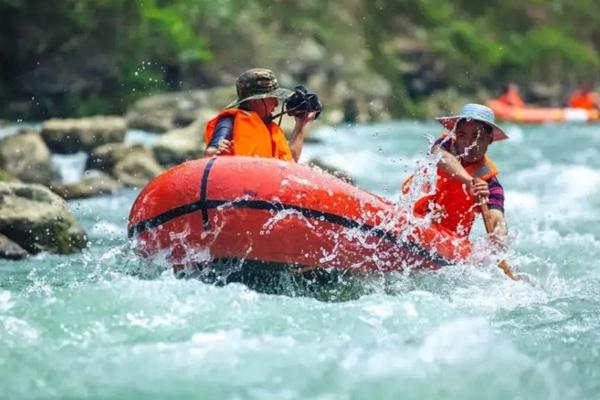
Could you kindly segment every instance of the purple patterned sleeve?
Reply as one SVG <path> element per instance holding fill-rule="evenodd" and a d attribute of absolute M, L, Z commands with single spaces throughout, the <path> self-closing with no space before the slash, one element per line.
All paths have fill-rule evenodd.
<path fill-rule="evenodd" d="M 488 182 L 488 186 L 490 194 L 489 196 L 488 207 L 491 209 L 496 209 L 504 213 L 504 190 L 497 177 L 492 177 Z"/>

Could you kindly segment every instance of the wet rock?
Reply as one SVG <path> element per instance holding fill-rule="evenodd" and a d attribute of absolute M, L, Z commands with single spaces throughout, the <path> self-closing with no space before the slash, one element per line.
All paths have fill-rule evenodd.
<path fill-rule="evenodd" d="M 61 197 L 42 185 L 0 182 L 0 233 L 19 245 L 28 252 L 33 254 L 45 251 L 61 254 L 69 254 L 79 251 L 85 247 L 87 243 L 85 232 L 69 211 L 67 204 Z"/>
<path fill-rule="evenodd" d="M 173 130 L 177 127 L 186 126 L 200 118 L 202 113 L 213 115 L 236 99 L 235 87 L 231 86 L 163 94 L 146 97 L 139 100 L 127 111 L 126 117 L 129 128 L 161 133 Z"/>
<path fill-rule="evenodd" d="M 317 158 L 313 158 L 308 161 L 308 165 L 315 166 L 331 174 L 344 181 L 352 184 L 353 180 L 351 176 L 346 172 L 338 168 L 328 164 Z"/>
<path fill-rule="evenodd" d="M 118 181 L 127 186 L 139 188 L 143 186 L 163 172 L 163 168 L 159 165 L 153 155 L 150 151 L 143 152 L 137 151 L 139 152 L 132 152 L 127 154 L 125 158 L 116 164 L 113 171 L 113 175 Z"/>
<path fill-rule="evenodd" d="M 123 185 L 104 172 L 96 170 L 89 170 L 84 173 L 83 179 L 79 182 L 66 184 L 56 183 L 51 184 L 50 188 L 66 200 L 87 198 L 102 195 L 113 194 L 122 189 Z"/>
<path fill-rule="evenodd" d="M 174 117 L 174 125 L 178 127 L 188 127 L 194 123 L 198 123 L 202 125 L 201 136 L 203 136 L 204 126 L 209 120 L 215 116 L 220 112 L 219 108 L 198 107 L 194 105 L 190 105 L 190 108 L 182 109 L 177 111 Z"/>
<path fill-rule="evenodd" d="M 86 170 L 98 170 L 108 172 L 110 175 L 117 163 L 125 158 L 128 153 L 139 151 L 146 151 L 144 146 L 140 144 L 108 143 L 92 150 L 86 162 L 85 166 Z"/>
<path fill-rule="evenodd" d="M 203 139 L 204 133 L 204 126 L 206 122 L 206 118 L 200 118 L 187 127 L 171 131 L 162 136 L 157 140 L 152 149 L 155 157 L 159 164 L 166 166 L 175 165 L 193 159 L 202 158 L 205 147 Z"/>
<path fill-rule="evenodd" d="M 151 132 L 162 133 L 174 129 L 174 123 L 175 113 L 173 107 L 167 99 L 157 98 L 153 97 L 140 104 L 136 103 L 134 110 L 129 111 L 126 116 L 128 129 L 137 129 Z"/>
<path fill-rule="evenodd" d="M 24 182 L 32 183 L 49 184 L 56 174 L 52 167 L 50 159 L 50 151 L 36 130 L 23 130 L 16 134 L 8 136 L 0 140 L 0 167 L 10 174 Z"/>
<path fill-rule="evenodd" d="M 0 182 L 20 182 L 20 180 L 12 175 L 12 174 L 2 169 L 0 169 Z"/>
<path fill-rule="evenodd" d="M 0 258 L 15 260 L 19 260 L 25 258 L 30 254 L 20 246 L 5 236 L 0 233 Z"/>
<path fill-rule="evenodd" d="M 110 143 L 99 147 L 93 150 L 86 163 L 86 169 L 95 169 L 106 172 L 126 186 L 141 187 L 161 173 L 163 169 L 157 162 L 152 151 L 141 144 Z"/>
<path fill-rule="evenodd" d="M 125 137 L 127 127 L 124 119 L 120 117 L 104 116 L 99 116 L 90 118 L 74 119 L 52 119 L 45 122 L 42 127 L 41 136 L 52 152 L 64 154 L 71 154 L 80 151 L 90 151 L 95 148 L 104 144 L 114 142 L 122 142 Z"/>

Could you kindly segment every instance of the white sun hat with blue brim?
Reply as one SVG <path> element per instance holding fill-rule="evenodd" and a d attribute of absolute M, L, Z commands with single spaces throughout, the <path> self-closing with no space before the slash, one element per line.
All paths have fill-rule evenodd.
<path fill-rule="evenodd" d="M 502 128 L 495 124 L 495 116 L 493 110 L 486 106 L 479 104 L 470 103 L 464 105 L 460 115 L 436 118 L 436 120 L 442 124 L 448 131 L 452 132 L 456 126 L 457 122 L 464 119 L 478 121 L 486 124 L 492 127 L 493 141 L 501 141 L 509 138 Z"/>

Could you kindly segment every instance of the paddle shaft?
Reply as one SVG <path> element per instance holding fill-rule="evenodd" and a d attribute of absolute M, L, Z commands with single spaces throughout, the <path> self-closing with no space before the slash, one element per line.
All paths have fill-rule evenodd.
<path fill-rule="evenodd" d="M 486 231 L 489 235 L 493 233 L 494 229 L 489 212 L 489 209 L 486 203 L 481 202 L 480 207 Z M 507 261 L 503 259 L 498 263 L 498 267 L 512 280 L 517 280 L 517 279 Z"/>

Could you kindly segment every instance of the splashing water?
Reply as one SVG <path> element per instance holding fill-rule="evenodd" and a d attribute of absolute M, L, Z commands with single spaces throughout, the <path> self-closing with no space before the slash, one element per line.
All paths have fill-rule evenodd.
<path fill-rule="evenodd" d="M 506 212 L 510 233 L 510 250 L 507 256 L 512 266 L 535 277 L 539 285 L 510 281 L 489 261 L 478 267 L 466 264 L 431 272 L 399 273 L 373 279 L 345 289 L 351 293 L 340 302 L 320 301 L 337 289 L 330 284 L 318 298 L 282 296 L 258 293 L 236 283 L 220 287 L 194 279 L 177 279 L 163 268 L 147 275 L 131 273 L 152 268 L 131 254 L 126 238 L 126 215 L 137 193 L 127 190 L 117 196 L 75 201 L 69 204 L 90 235 L 92 245 L 84 253 L 67 257 L 42 254 L 21 262 L 0 261 L 0 362 L 2 398 L 257 398 L 361 398 L 595 399 L 600 391 L 600 223 L 598 178 L 600 137 L 595 126 L 510 127 L 509 132 L 519 132 L 518 138 L 490 146 L 491 155 L 501 171 L 500 179 L 506 190 Z M 400 185 L 417 167 L 426 165 L 427 136 L 440 131 L 437 125 L 406 122 L 348 128 L 330 128 L 319 131 L 320 145 L 307 145 L 302 158 L 315 158 L 348 171 L 358 185 L 393 200 L 400 199 Z M 476 244 L 485 247 L 483 228 L 479 220 L 472 235 Z M 274 216 L 264 230 L 276 228 L 281 216 Z M 398 212 L 407 211 L 407 203 L 398 202 Z M 382 224 L 394 224 L 392 216 Z"/>

